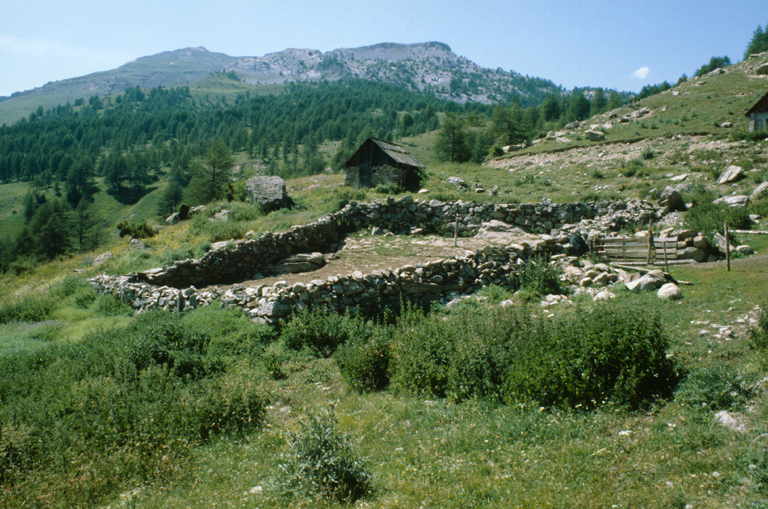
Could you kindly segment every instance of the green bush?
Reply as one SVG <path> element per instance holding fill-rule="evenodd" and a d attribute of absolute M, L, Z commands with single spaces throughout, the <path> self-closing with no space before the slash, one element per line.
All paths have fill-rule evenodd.
<path fill-rule="evenodd" d="M 596 306 L 590 313 L 570 314 L 548 320 L 533 318 L 527 309 L 496 309 L 489 315 L 467 310 L 444 319 L 434 315 L 398 328 L 392 354 L 392 386 L 396 390 L 462 400 L 475 397 L 511 403 L 534 401 L 543 406 L 593 407 L 609 401 L 634 408 L 640 407 L 659 398 L 669 397 L 678 380 L 675 365 L 666 356 L 667 342 L 658 317 L 639 307 Z"/>
<path fill-rule="evenodd" d="M 533 260 L 529 260 L 520 271 L 519 276 L 521 297 L 531 299 L 539 298 L 551 294 L 564 294 L 567 289 L 567 285 L 559 278 L 562 274 L 562 269 L 559 264 L 555 264 L 548 262 L 544 257 L 539 257 Z"/>
<path fill-rule="evenodd" d="M 129 357 L 139 371 L 154 365 L 167 366 L 176 376 L 193 379 L 203 378 L 222 369 L 221 363 L 216 359 L 208 358 L 207 353 L 210 337 L 206 334 L 191 330 L 183 325 L 178 315 L 161 311 L 139 314 L 135 323 L 129 326 L 126 331 L 128 338 L 128 351 Z"/>
<path fill-rule="evenodd" d="M 748 209 L 741 207 L 733 208 L 722 203 L 716 204 L 702 200 L 701 202 L 695 205 L 685 213 L 685 223 L 686 227 L 703 233 L 708 239 L 711 245 L 716 245 L 714 242 L 714 234 L 717 233 L 724 235 L 724 224 L 727 220 L 730 229 L 750 229 L 752 225 Z M 734 238 L 731 243 L 737 242 Z"/>
<path fill-rule="evenodd" d="M 144 221 L 138 224 L 131 221 L 125 221 L 118 223 L 117 227 L 121 238 L 127 235 L 133 238 L 141 239 L 142 238 L 152 238 L 155 234 L 155 230 Z"/>
<path fill-rule="evenodd" d="M 368 338 L 364 335 L 352 337 L 336 351 L 335 358 L 342 376 L 349 385 L 358 392 L 368 392 L 384 390 L 389 384 L 389 372 L 391 339 L 383 329 L 379 329 Z"/>
<path fill-rule="evenodd" d="M 75 344 L 51 344 L 40 350 L 7 353 L 0 357 L 0 476 L 3 480 L 4 493 L 25 501 L 31 486 L 54 492 L 69 506 L 103 505 L 104 499 L 127 483 L 134 485 L 163 478 L 172 473 L 193 448 L 217 434 L 242 432 L 260 427 L 268 404 L 259 381 L 252 373 L 235 370 L 210 369 L 212 363 L 205 358 L 204 341 L 185 330 L 178 317 L 162 318 L 151 314 L 137 319 L 129 327 L 91 334 Z M 189 376 L 189 360 L 202 363 L 206 377 Z"/>
<path fill-rule="evenodd" d="M 107 317 L 113 316 L 130 315 L 133 313 L 133 308 L 129 305 L 120 301 L 117 297 L 111 294 L 97 296 L 93 309 L 96 314 Z"/>
<path fill-rule="evenodd" d="M 290 437 L 290 441 L 293 451 L 288 463 L 281 465 L 285 477 L 279 482 L 282 493 L 291 494 L 294 489 L 309 495 L 316 493 L 333 499 L 339 502 L 352 503 L 372 492 L 372 476 L 367 470 L 363 461 L 357 457 L 352 450 L 348 436 L 337 429 L 337 422 L 332 408 L 322 410 L 316 414 L 310 414 L 301 423 L 301 429 Z"/>
<path fill-rule="evenodd" d="M 34 296 L 26 297 L 17 302 L 12 303 L 0 306 L 0 324 L 15 322 L 37 322 L 46 320 L 57 306 L 59 302 L 51 295 Z"/>
<path fill-rule="evenodd" d="M 298 351 L 303 351 L 317 357 L 330 357 L 338 347 L 352 337 L 366 337 L 371 334 L 372 324 L 366 323 L 362 317 L 345 315 L 334 312 L 322 307 L 318 307 L 310 311 L 306 311 L 294 314 L 290 321 L 281 329 L 280 338 L 287 348 Z"/>

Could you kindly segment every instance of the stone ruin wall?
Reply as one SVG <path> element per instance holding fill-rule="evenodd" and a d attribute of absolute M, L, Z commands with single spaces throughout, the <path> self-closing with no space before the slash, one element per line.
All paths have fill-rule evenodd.
<path fill-rule="evenodd" d="M 459 218 L 458 231 L 471 235 L 476 233 L 484 222 L 494 220 L 536 231 L 554 232 L 566 225 L 601 216 L 610 216 L 613 221 L 624 222 L 656 220 L 663 215 L 664 210 L 641 201 L 594 202 L 577 204 L 503 204 L 460 202 L 420 201 L 407 196 L 398 200 L 389 197 L 384 203 L 359 204 L 351 202 L 338 212 L 323 216 L 313 223 L 294 227 L 289 231 L 275 234 L 268 232 L 253 240 L 232 242 L 210 251 L 200 258 L 177 261 L 170 265 L 129 276 L 99 276 L 90 280 L 97 291 L 114 294 L 140 312 L 154 309 L 179 310 L 207 304 L 219 296 L 227 305 L 245 308 L 255 320 L 273 323 L 297 310 L 317 305 L 327 305 L 339 311 L 349 309 L 367 312 L 381 306 L 397 306 L 401 300 L 423 305 L 433 301 L 473 292 L 484 286 L 495 284 L 514 288 L 517 283 L 514 277 L 528 258 L 537 254 L 568 256 L 571 246 L 566 235 L 542 235 L 539 240 L 501 247 L 489 247 L 464 257 L 452 257 L 420 265 L 407 266 L 391 271 L 378 271 L 365 275 L 360 273 L 292 285 L 281 284 L 244 288 L 238 285 L 221 294 L 217 290 L 199 291 L 193 287 L 247 279 L 292 254 L 326 250 L 340 240 L 344 232 L 379 226 L 397 233 L 410 233 L 420 228 L 426 230 L 441 228 L 453 231 L 456 214 Z"/>

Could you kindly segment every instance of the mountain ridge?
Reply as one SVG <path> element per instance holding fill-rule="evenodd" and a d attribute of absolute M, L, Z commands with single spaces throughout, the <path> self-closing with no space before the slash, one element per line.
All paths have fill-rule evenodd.
<path fill-rule="evenodd" d="M 106 97 L 137 86 L 142 88 L 169 87 L 193 84 L 216 72 L 232 73 L 247 84 L 278 84 L 296 81 L 333 81 L 341 79 L 361 79 L 383 81 L 461 103 L 478 102 L 486 104 L 509 100 L 516 94 L 525 102 L 536 102 L 549 92 L 563 91 L 549 80 L 524 76 L 513 71 L 494 70 L 483 68 L 465 57 L 456 55 L 447 43 L 431 42 L 406 44 L 387 42 L 354 48 L 340 48 L 324 52 L 314 49 L 292 48 L 259 56 L 237 57 L 210 51 L 203 47 L 188 47 L 137 58 L 114 69 L 48 83 L 35 89 L 16 93 L 0 101 L 0 122 L 9 121 L 9 111 L 13 110 L 14 121 L 25 116 L 41 105 L 44 109 L 96 95 Z"/>

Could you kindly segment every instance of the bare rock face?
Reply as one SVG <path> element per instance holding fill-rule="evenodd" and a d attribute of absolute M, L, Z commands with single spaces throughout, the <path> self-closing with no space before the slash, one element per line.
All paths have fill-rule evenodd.
<path fill-rule="evenodd" d="M 288 204 L 288 196 L 286 192 L 285 182 L 282 178 L 275 176 L 260 177 L 256 176 L 249 179 L 246 184 L 247 189 L 253 202 L 261 205 L 265 212 L 267 212 L 278 209 Z"/>

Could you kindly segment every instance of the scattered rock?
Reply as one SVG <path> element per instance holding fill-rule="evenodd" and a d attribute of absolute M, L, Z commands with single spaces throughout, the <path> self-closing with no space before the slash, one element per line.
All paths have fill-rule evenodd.
<path fill-rule="evenodd" d="M 746 177 L 745 173 L 741 167 L 733 165 L 731 165 L 721 174 L 717 181 L 718 184 L 726 184 L 736 182 Z"/>
<path fill-rule="evenodd" d="M 768 181 L 763 182 L 754 189 L 750 195 L 749 200 L 753 202 L 763 197 L 768 196 Z"/>
<path fill-rule="evenodd" d="M 180 221 L 180 217 L 179 213 L 175 213 L 171 215 L 165 220 L 166 224 L 170 225 L 174 225 L 178 223 Z"/>
<path fill-rule="evenodd" d="M 721 425 L 734 431 L 742 432 L 742 433 L 747 431 L 740 418 L 732 414 L 727 411 L 723 410 L 715 414 L 715 420 Z"/>
<path fill-rule="evenodd" d="M 736 251 L 745 256 L 748 256 L 754 253 L 753 249 L 748 245 L 740 245 L 736 247 Z"/>
<path fill-rule="evenodd" d="M 148 248 L 147 247 L 141 240 L 134 238 L 130 240 L 130 245 L 129 249 L 133 251 L 134 250 L 145 250 Z"/>
<path fill-rule="evenodd" d="M 93 263 L 93 266 L 96 267 L 110 260 L 113 256 L 113 254 L 109 251 L 108 251 L 96 257 L 96 258 Z"/>
<path fill-rule="evenodd" d="M 615 294 L 609 291 L 605 290 L 598 292 L 593 298 L 593 301 L 597 302 L 598 301 L 603 301 L 612 299 L 617 298 Z"/>
<path fill-rule="evenodd" d="M 605 134 L 599 131 L 593 130 L 589 130 L 584 133 L 588 141 L 601 141 L 605 139 Z"/>
<path fill-rule="evenodd" d="M 681 290 L 678 286 L 673 283 L 666 283 L 658 290 L 657 295 L 659 298 L 677 300 L 682 299 L 683 295 Z"/>
<path fill-rule="evenodd" d="M 749 200 L 749 197 L 745 195 L 729 195 L 731 196 L 722 197 L 717 199 L 712 202 L 715 204 L 724 203 L 731 207 L 741 207 L 746 206 Z"/>

